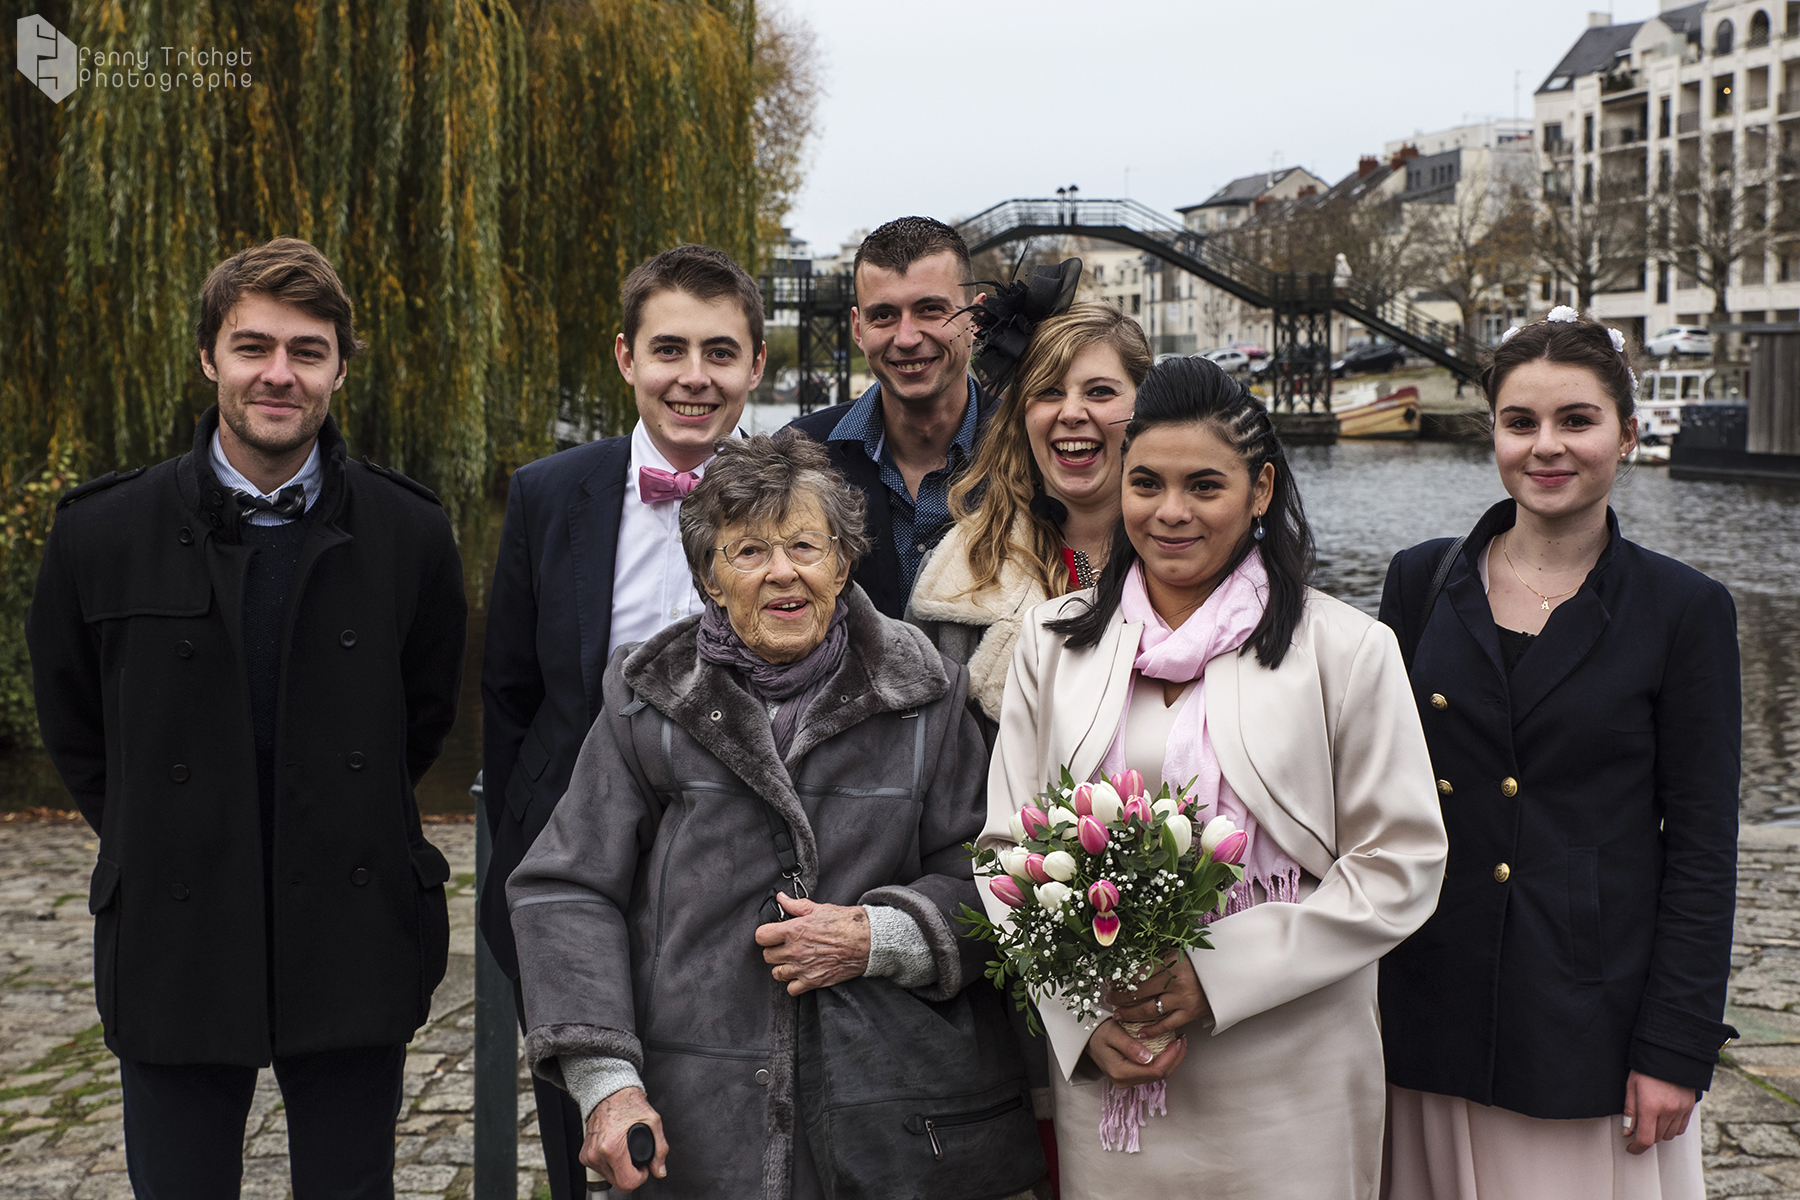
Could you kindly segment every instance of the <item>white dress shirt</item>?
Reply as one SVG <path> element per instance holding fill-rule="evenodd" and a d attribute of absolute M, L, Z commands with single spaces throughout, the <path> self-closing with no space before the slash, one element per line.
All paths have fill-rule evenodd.
<path fill-rule="evenodd" d="M 264 493 L 230 463 L 223 451 L 218 434 L 216 430 L 210 444 L 210 461 L 221 484 L 228 488 L 275 501 L 283 488 L 299 484 L 303 489 L 306 512 L 317 502 L 322 490 L 322 458 L 316 439 L 309 455 L 298 472 L 286 482 L 268 493 Z M 241 519 L 246 523 L 257 525 L 279 525 L 291 520 L 265 510 L 246 511 Z"/>
<path fill-rule="evenodd" d="M 612 616 L 607 658 L 621 645 L 643 641 L 679 619 L 704 612 L 703 597 L 696 591 L 680 539 L 678 523 L 680 500 L 644 503 L 639 490 L 639 468 L 650 467 L 674 473 L 675 469 L 657 449 L 640 420 L 631 436 L 631 455 L 618 533 L 612 596 Z M 706 464 L 701 464 L 693 472 L 703 477 Z"/>

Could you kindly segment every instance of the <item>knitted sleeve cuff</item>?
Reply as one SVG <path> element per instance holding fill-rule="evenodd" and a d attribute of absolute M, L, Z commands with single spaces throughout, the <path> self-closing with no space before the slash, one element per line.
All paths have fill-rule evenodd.
<path fill-rule="evenodd" d="M 635 1067 L 625 1059 L 602 1056 L 566 1055 L 559 1059 L 567 1089 L 579 1104 L 584 1126 L 596 1106 L 617 1091 L 634 1087 L 643 1089 L 642 1081 Z"/>
<path fill-rule="evenodd" d="M 869 905 L 864 907 L 869 920 L 870 938 L 869 963 L 864 975 L 871 977 L 888 977 L 901 987 L 914 988 L 926 986 L 937 979 L 937 967 L 927 940 L 914 917 L 898 909 L 879 905 Z"/>

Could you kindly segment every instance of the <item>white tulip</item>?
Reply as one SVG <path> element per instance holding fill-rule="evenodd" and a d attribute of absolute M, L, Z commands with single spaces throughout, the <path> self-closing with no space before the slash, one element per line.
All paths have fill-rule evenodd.
<path fill-rule="evenodd" d="M 1065 822 L 1071 825 L 1076 824 L 1078 820 L 1077 816 L 1072 809 L 1059 805 L 1051 808 L 1048 813 L 1050 825 L 1053 830 L 1061 824 Z"/>
<path fill-rule="evenodd" d="M 1065 851 L 1057 850 L 1046 855 L 1042 865 L 1044 871 L 1055 881 L 1066 882 L 1074 877 L 1077 871 L 1077 864 L 1072 855 Z"/>
<path fill-rule="evenodd" d="M 1218 816 L 1207 822 L 1202 831 L 1201 844 L 1203 851 L 1210 854 L 1224 838 L 1236 831 L 1236 827 L 1227 816 Z"/>
<path fill-rule="evenodd" d="M 1025 862 L 1029 853 L 1021 847 L 1014 846 L 1001 850 L 998 855 L 999 861 L 1003 869 L 1008 875 L 1021 876 L 1025 875 Z"/>
<path fill-rule="evenodd" d="M 1091 795 L 1092 814 L 1103 824 L 1110 824 L 1119 818 L 1123 810 L 1123 802 L 1118 793 L 1109 782 L 1102 781 L 1094 783 Z"/>
<path fill-rule="evenodd" d="M 1009 832 L 1015 842 L 1022 842 L 1027 838 L 1021 815 L 1016 813 L 1011 816 L 1009 823 Z"/>
<path fill-rule="evenodd" d="M 1062 905 L 1072 894 L 1072 889 L 1062 882 L 1053 882 L 1037 885 L 1034 890 L 1038 902 L 1045 910 L 1053 913 L 1058 911 Z"/>
<path fill-rule="evenodd" d="M 1180 813 L 1171 813 L 1166 819 L 1166 826 L 1174 836 L 1178 855 L 1185 854 L 1191 845 L 1193 836 L 1192 824 L 1188 817 Z"/>
<path fill-rule="evenodd" d="M 1178 807 L 1176 799 L 1165 797 L 1154 802 L 1152 806 L 1154 812 L 1167 815 L 1175 813 Z"/>

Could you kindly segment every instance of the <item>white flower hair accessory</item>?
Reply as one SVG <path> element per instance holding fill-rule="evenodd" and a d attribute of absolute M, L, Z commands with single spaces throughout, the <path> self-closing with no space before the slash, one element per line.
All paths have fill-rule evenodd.
<path fill-rule="evenodd" d="M 1622 332 L 1616 328 L 1609 328 L 1607 329 L 1614 350 L 1622 354 L 1625 352 L 1626 346 L 1625 338 Z"/>
<path fill-rule="evenodd" d="M 1545 319 L 1549 322 L 1564 323 L 1572 323 L 1579 320 L 1579 315 L 1574 308 L 1564 305 L 1559 305 L 1550 310 Z"/>
<path fill-rule="evenodd" d="M 1500 339 L 1500 344 L 1504 344 L 1521 331 L 1521 326 L 1515 325 L 1508 328 L 1502 335 Z"/>

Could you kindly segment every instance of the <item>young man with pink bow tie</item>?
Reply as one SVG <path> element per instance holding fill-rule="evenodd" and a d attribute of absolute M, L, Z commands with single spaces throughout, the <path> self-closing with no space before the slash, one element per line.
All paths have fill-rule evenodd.
<path fill-rule="evenodd" d="M 489 600 L 482 676 L 485 810 L 495 842 L 492 861 L 480 901 L 480 928 L 497 960 L 516 983 L 519 967 L 506 904 L 505 882 L 545 825 L 568 784 L 577 754 L 602 702 L 600 682 L 611 654 L 703 609 L 679 541 L 679 503 L 698 482 L 718 440 L 734 433 L 749 393 L 761 380 L 765 359 L 762 300 L 756 282 L 726 254 L 708 247 L 684 244 L 645 261 L 628 276 L 623 291 L 623 328 L 614 345 L 619 369 L 635 393 L 639 419 L 633 433 L 579 446 L 523 466 L 511 478 L 503 534 Z M 582 1113 L 571 1096 L 537 1079 L 539 1124 L 554 1200 L 583 1197 L 586 1175 L 577 1160 L 583 1138 Z"/>

